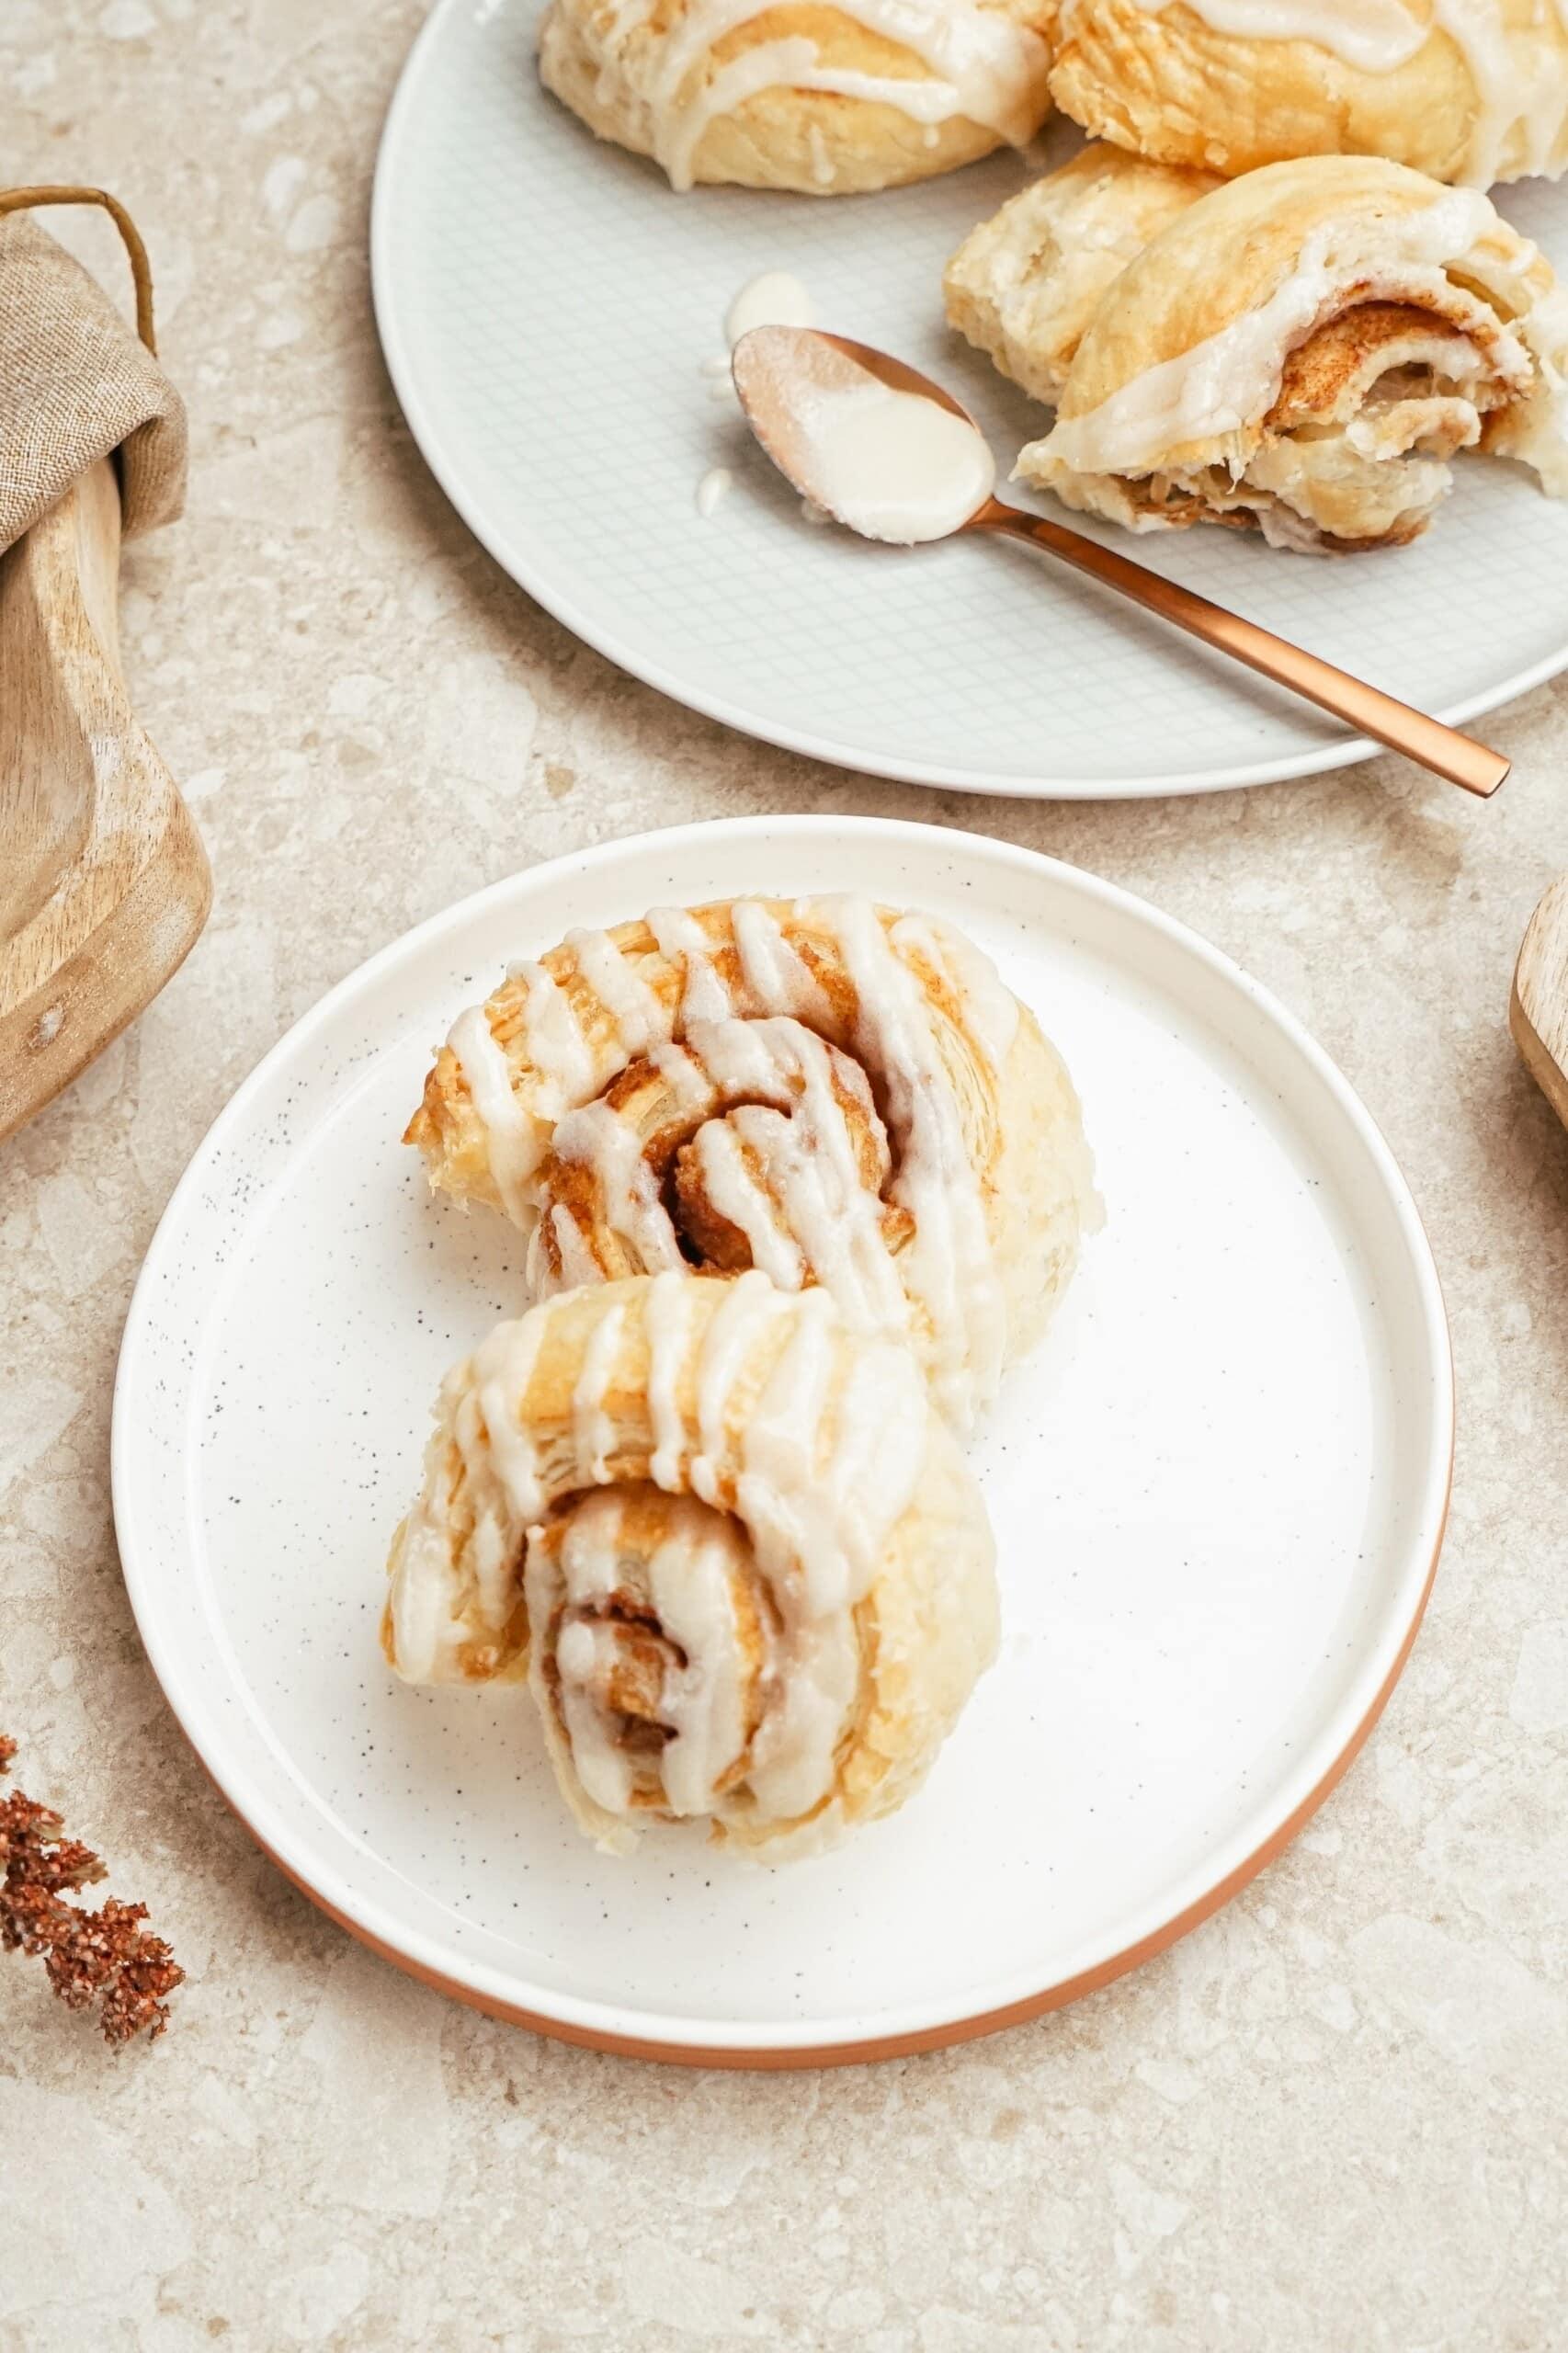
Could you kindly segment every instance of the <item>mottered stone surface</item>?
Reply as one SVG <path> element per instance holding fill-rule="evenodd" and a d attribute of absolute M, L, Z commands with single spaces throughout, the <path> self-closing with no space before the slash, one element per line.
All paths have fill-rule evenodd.
<path fill-rule="evenodd" d="M 194 414 L 190 515 L 125 562 L 124 660 L 139 709 L 201 819 L 218 885 L 208 933 L 160 1001 L 59 1104 L 0 1152 L 0 1723 L 22 1743 L 17 1776 L 115 1862 L 111 1891 L 145 1898 L 190 1972 L 165 2040 L 114 2056 L 49 1998 L 38 1967 L 0 1959 L 0 2347 L 346 2346 L 855 2348 L 857 2353 L 1554 2353 L 1568 2300 L 1568 1142 L 1517 1067 L 1504 1024 L 1511 961 L 1532 904 L 1568 859 L 1568 686 L 1545 687 L 1489 724 L 1517 772 L 1488 809 L 1386 759 L 1336 777 L 1204 801 L 1065 809 L 894 788 L 754 745 L 623 677 L 534 608 L 472 543 L 425 472 L 391 399 L 369 317 L 365 222 L 376 134 L 420 7 L 393 0 L 6 0 L 0 27 L 8 178 L 102 182 L 131 205 L 154 256 L 165 353 Z M 1298 1844 L 1228 1910 L 1165 1957 L 1069 2012 L 969 2049 L 866 2071 L 763 2079 L 666 2072 L 551 2045 L 460 2010 L 360 1951 L 281 1880 L 215 1798 L 165 1707 L 130 1620 L 108 1520 L 108 1444 L 114 1355 L 137 1265 L 184 1161 L 239 1077 L 323 989 L 408 925 L 483 882 L 617 832 L 756 810 L 877 812 L 975 827 L 1074 860 L 1153 898 L 1239 958 L 1308 1021 L 1383 1124 L 1428 1221 L 1454 1323 L 1461 1415 L 1453 1524 L 1426 1628 L 1370 1747 Z M 100 223 L 62 232 L 108 277 L 117 263 Z"/>

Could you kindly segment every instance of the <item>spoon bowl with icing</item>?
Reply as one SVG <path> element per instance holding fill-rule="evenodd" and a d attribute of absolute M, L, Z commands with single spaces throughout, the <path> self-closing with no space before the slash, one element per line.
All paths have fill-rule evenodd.
<path fill-rule="evenodd" d="M 976 422 L 949 392 L 904 361 L 849 339 L 802 326 L 761 325 L 740 336 L 733 355 L 733 381 L 744 413 L 766 453 L 812 508 L 869 540 L 909 548 L 971 531 L 1013 537 L 1038 547 L 1481 798 L 1496 791 L 1510 771 L 1504 756 L 1302 649 L 1050 518 L 1010 506 L 996 496 L 994 458 Z"/>

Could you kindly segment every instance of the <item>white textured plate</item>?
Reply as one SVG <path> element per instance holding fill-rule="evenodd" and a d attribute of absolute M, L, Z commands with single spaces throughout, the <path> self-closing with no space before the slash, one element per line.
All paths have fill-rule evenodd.
<path fill-rule="evenodd" d="M 114 1425 L 114 1512 L 141 1633 L 172 1706 L 227 1798 L 285 1869 L 358 1932 L 450 1989 L 578 2038 L 709 2058 L 858 2055 L 957 2037 L 1111 1975 L 1212 1908 L 1290 1834 L 1358 1745 L 1413 1637 L 1440 1538 L 1451 1453 L 1451 1377 L 1442 1303 L 1420 1223 L 1389 1154 L 1345 1083 L 1286 1013 L 1210 949 L 1137 900 L 1035 854 L 949 831 L 866 820 L 762 819 L 687 828 L 608 847 L 506 881 L 419 927 L 333 991 L 245 1081 L 199 1151 L 162 1222 L 136 1291 L 120 1360 Z M 1005 1645 L 918 1800 L 834 1856 L 770 1871 L 710 1849 L 695 1831 L 652 1835 L 629 1862 L 584 1844 L 555 1792 L 525 1690 L 412 1692 L 386 1672 L 376 1642 L 386 1545 L 415 1489 L 439 1374 L 521 1297 L 509 1228 L 429 1200 L 418 1158 L 397 1142 L 437 1040 L 509 960 L 663 902 L 738 893 L 761 882 L 783 893 L 857 887 L 963 924 L 1041 1017 L 1079 1082 L 1108 1212 L 1048 1343 L 1014 1375 L 975 1455 L 1000 1542 Z"/>
<path fill-rule="evenodd" d="M 964 234 L 1078 137 L 1061 124 L 1029 163 L 1009 154 L 914 189 L 842 200 L 710 189 L 676 198 L 653 166 L 597 142 L 539 86 L 531 56 L 540 0 L 441 0 L 413 51 L 387 124 L 376 181 L 371 256 L 378 321 L 396 392 L 427 462 L 470 527 L 518 583 L 600 652 L 677 699 L 756 735 L 856 768 L 965 790 L 1085 798 L 1197 791 L 1344 766 L 1375 748 L 1251 675 L 1020 549 L 976 540 L 905 552 L 811 529 L 733 412 L 712 404 L 699 367 L 723 346 L 722 318 L 738 288 L 766 268 L 793 269 L 812 291 L 821 323 L 894 350 L 947 381 L 980 416 L 1006 468 L 1047 418 L 944 326 L 939 274 Z M 1515 466 L 1471 462 L 1429 536 L 1411 549 L 1338 562 L 1296 558 L 1218 529 L 1153 539 L 1101 532 L 1151 564 L 1414 702 L 1459 721 L 1495 707 L 1568 662 L 1568 515 Z M 1568 264 L 1568 183 L 1503 190 L 1503 209 Z M 733 469 L 739 487 L 710 520 L 696 512 L 698 482 L 719 463 Z"/>

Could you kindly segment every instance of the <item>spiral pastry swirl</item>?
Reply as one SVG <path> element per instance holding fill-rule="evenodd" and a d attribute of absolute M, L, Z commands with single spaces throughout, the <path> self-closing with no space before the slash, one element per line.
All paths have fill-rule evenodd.
<path fill-rule="evenodd" d="M 992 1541 L 978 1491 L 906 1348 L 852 1332 L 826 1291 L 783 1292 L 753 1269 L 730 1283 L 670 1271 L 561 1295 L 496 1330 L 444 1383 L 420 1501 L 397 1534 L 382 1639 L 389 1663 L 408 1681 L 483 1681 L 528 1676 L 562 1790 L 585 1829 L 602 1845 L 623 1848 L 650 1820 L 703 1818 L 726 1840 L 775 1851 L 828 1843 L 849 1824 L 891 1812 L 916 1789 L 997 1643 Z"/>
<path fill-rule="evenodd" d="M 983 954 L 946 924 L 854 898 L 728 900 L 569 938 L 539 961 L 517 964 L 487 1004 L 466 1011 L 437 1056 L 406 1138 L 425 1152 L 437 1188 L 502 1208 L 528 1236 L 528 1296 L 672 1268 L 733 1274 L 756 1267 L 782 1290 L 826 1289 L 852 1330 L 906 1338 L 926 1368 L 943 1413 L 960 1430 L 992 1400 L 1004 1365 L 1039 1336 L 1098 1210 L 1077 1100 L 1062 1062 Z"/>
<path fill-rule="evenodd" d="M 1016 473 L 1081 508 L 1143 531 L 1211 524 L 1261 531 L 1272 545 L 1305 553 L 1345 553 L 1405 544 L 1424 531 L 1454 483 L 1449 460 L 1470 449 L 1516 459 L 1533 468 L 1550 495 L 1568 496 L 1565 306 L 1550 267 L 1475 189 L 1447 188 L 1398 164 L 1368 156 L 1318 155 L 1270 165 L 1193 195 L 1109 284 L 1075 347 L 1050 434 L 1022 449 Z M 1124 199 L 1131 222 L 1147 210 L 1143 166 L 1124 168 L 1104 184 L 1108 205 Z M 1045 256 L 1031 306 L 1049 313 L 1061 259 Z"/>

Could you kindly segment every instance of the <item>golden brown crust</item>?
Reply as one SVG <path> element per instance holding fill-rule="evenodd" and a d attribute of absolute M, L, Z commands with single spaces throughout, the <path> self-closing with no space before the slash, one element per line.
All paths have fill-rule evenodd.
<path fill-rule="evenodd" d="M 1140 529 L 1182 527 L 1198 520 L 1260 527 L 1275 544 L 1322 553 L 1400 545 L 1417 536 L 1450 484 L 1445 460 L 1458 449 L 1492 440 L 1533 462 L 1549 488 L 1561 488 L 1567 449 L 1554 391 L 1550 269 L 1476 192 L 1451 190 L 1386 159 L 1333 156 L 1274 165 L 1211 190 L 1174 221 L 1116 279 L 1080 344 L 1059 404 L 1056 430 L 1020 453 L 1018 473 L 1075 506 Z"/>
<path fill-rule="evenodd" d="M 1012 138 L 1020 145 L 1037 131 L 1049 111 L 1047 36 L 1055 16 L 1055 0 L 977 0 L 981 9 L 1029 35 L 1006 131 L 959 114 L 926 120 L 924 102 L 914 111 L 875 97 L 772 81 L 711 117 L 689 154 L 679 152 L 649 94 L 666 67 L 669 45 L 692 13 L 687 0 L 660 0 L 644 25 L 619 37 L 607 36 L 604 0 L 554 0 L 541 28 L 540 71 L 545 83 L 599 138 L 661 161 L 676 180 L 821 195 L 862 193 L 923 180 L 967 165 Z M 815 0 L 782 0 L 720 35 L 679 83 L 683 99 L 774 44 L 790 44 L 832 74 L 887 84 L 933 84 L 935 70 L 917 51 L 845 10 Z"/>
<path fill-rule="evenodd" d="M 1568 159 L 1568 39 L 1554 11 L 1523 0 L 1489 0 L 1495 24 L 1481 18 L 1477 33 L 1517 66 L 1518 111 L 1539 106 L 1542 76 L 1561 84 L 1563 101 L 1545 153 L 1533 156 L 1524 122 L 1489 128 L 1474 70 L 1450 35 L 1437 28 L 1419 40 L 1432 10 L 1420 0 L 1405 5 L 1416 46 L 1407 60 L 1377 70 L 1358 66 L 1312 40 L 1248 38 L 1220 30 L 1178 0 L 1155 11 L 1131 0 L 1070 0 L 1062 12 L 1051 85 L 1056 103 L 1092 134 L 1160 161 L 1234 176 L 1272 163 L 1324 154 L 1368 154 L 1403 163 L 1444 181 L 1465 179 L 1483 186 L 1543 169 L 1556 173 Z"/>

